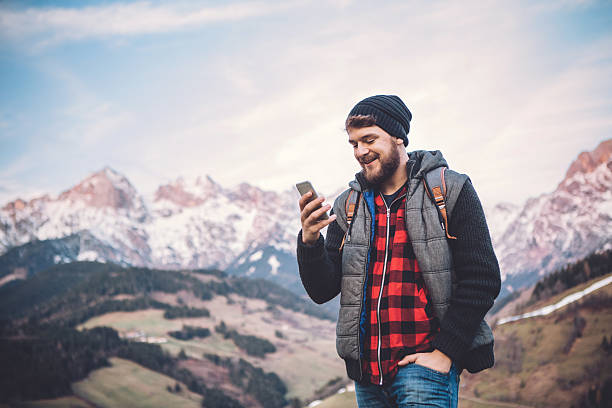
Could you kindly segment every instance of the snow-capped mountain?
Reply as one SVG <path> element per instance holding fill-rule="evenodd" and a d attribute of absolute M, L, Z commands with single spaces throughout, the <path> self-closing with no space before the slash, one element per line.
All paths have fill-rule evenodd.
<path fill-rule="evenodd" d="M 225 189 L 209 177 L 192 180 L 180 179 L 158 188 L 151 209 L 152 221 L 146 225 L 152 255 L 151 264 L 181 267 L 206 267 L 213 266 L 225 269 L 242 254 L 255 251 L 262 246 L 269 246 L 281 251 L 291 252 L 299 226 L 297 199 L 293 192 L 278 193 L 261 190 L 248 184 L 243 183 L 231 189 Z"/>
<path fill-rule="evenodd" d="M 158 187 L 151 202 L 147 202 L 124 176 L 107 167 L 55 197 L 47 195 L 27 201 L 18 199 L 7 204 L 0 210 L 0 256 L 0 279 L 26 267 L 28 274 L 36 272 L 27 265 L 36 257 L 37 269 L 47 264 L 77 260 L 109 261 L 125 265 L 167 268 L 220 268 L 232 273 L 273 280 L 302 293 L 295 257 L 295 239 L 300 226 L 296 191 L 278 192 L 264 191 L 246 183 L 227 189 L 208 177 L 180 178 Z M 555 191 L 528 200 L 523 207 L 504 203 L 485 209 L 494 245 L 501 267 L 505 291 L 535 282 L 540 276 L 590 253 L 612 246 L 612 139 L 601 143 L 593 152 L 580 153 Z"/>
<path fill-rule="evenodd" d="M 520 206 L 512 203 L 499 203 L 492 207 L 484 207 L 485 214 L 491 237 L 494 247 L 497 247 L 497 243 L 508 227 L 520 212 L 521 208 Z"/>
<path fill-rule="evenodd" d="M 582 152 L 570 166 L 564 178 L 553 192 L 529 199 L 519 211 L 509 210 L 510 217 L 505 227 L 494 222 L 491 226 L 495 249 L 499 260 L 505 287 L 508 290 L 534 283 L 542 276 L 569 263 L 574 262 L 595 251 L 606 249 L 612 247 L 612 139 L 601 143 L 593 152 Z"/>
<path fill-rule="evenodd" d="M 181 178 L 157 188 L 152 202 L 147 205 L 144 199 L 124 176 L 107 167 L 53 198 L 48 195 L 28 201 L 16 200 L 5 205 L 0 211 L 0 255 L 30 242 L 39 243 L 10 254 L 2 266 L 10 270 L 0 271 L 0 276 L 11 274 L 11 268 L 25 266 L 32 273 L 25 263 L 35 257 L 41 265 L 52 259 L 54 263 L 87 260 L 109 261 L 124 265 L 172 268 L 228 268 L 233 264 L 237 270 L 249 272 L 252 254 L 260 252 L 263 258 L 251 261 L 258 264 L 258 272 L 255 277 L 266 275 L 280 281 L 293 281 L 296 285 L 297 267 L 294 255 L 295 236 L 299 228 L 299 211 L 297 205 L 297 193 L 290 191 L 280 193 L 265 191 L 245 183 L 230 189 L 225 189 L 209 177 L 186 180 Z M 262 262 L 272 266 L 262 273 Z M 43 256 L 35 256 L 33 247 Z"/>
<path fill-rule="evenodd" d="M 4 206 L 0 212 L 0 250 L 2 254 L 10 248 L 35 240 L 44 240 L 61 238 L 87 231 L 93 236 L 114 249 L 112 256 L 108 257 L 96 253 L 95 247 L 78 255 L 79 260 L 88 260 L 103 259 L 121 263 L 145 264 L 150 255 L 150 250 L 147 243 L 148 239 L 144 226 L 152 221 L 142 198 L 126 178 L 108 167 L 91 175 L 75 186 L 53 198 L 48 195 L 25 202 L 19 199 Z"/>

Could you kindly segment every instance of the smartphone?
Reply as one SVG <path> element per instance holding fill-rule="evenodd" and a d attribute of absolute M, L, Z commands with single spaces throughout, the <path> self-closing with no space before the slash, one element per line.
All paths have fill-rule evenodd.
<path fill-rule="evenodd" d="M 318 196 L 314 188 L 310 182 L 309 181 L 305 181 L 296 184 L 296 187 L 301 196 L 302 196 L 308 192 L 311 191 L 313 192 L 312 200 L 316 199 Z M 320 220 L 325 220 L 329 218 L 329 217 L 326 211 L 321 217 Z"/>

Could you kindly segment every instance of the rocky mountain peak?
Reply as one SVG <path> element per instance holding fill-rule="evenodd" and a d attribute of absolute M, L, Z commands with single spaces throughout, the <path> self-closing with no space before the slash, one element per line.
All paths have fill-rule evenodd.
<path fill-rule="evenodd" d="M 595 170 L 601 164 L 610 162 L 612 157 L 612 139 L 608 139 L 608 140 L 601 142 L 593 152 L 584 152 L 580 153 L 576 160 L 570 165 L 565 177 L 567 179 L 572 177 L 577 173 L 589 173 Z"/>
<path fill-rule="evenodd" d="M 20 211 L 24 209 L 27 205 L 28 203 L 20 198 L 17 198 L 16 200 L 6 203 L 4 207 L 2 209 L 6 211 Z"/>
<path fill-rule="evenodd" d="M 222 187 L 208 175 L 203 178 L 200 176 L 194 179 L 188 179 L 180 177 L 171 182 L 158 187 L 154 194 L 154 202 L 167 201 L 175 204 L 181 207 L 195 207 L 200 205 L 212 197 L 216 196 L 222 191 Z"/>
<path fill-rule="evenodd" d="M 128 209 L 139 208 L 143 205 L 137 201 L 139 196 L 136 190 L 126 177 L 108 166 L 92 174 L 70 189 L 63 192 L 59 195 L 58 200 L 61 201 L 82 202 L 91 207 L 98 208 L 110 207 L 116 209 Z"/>
<path fill-rule="evenodd" d="M 518 211 L 509 223 L 501 224 L 504 232 L 498 232 L 493 240 L 506 287 L 522 287 L 535 282 L 538 278 L 571 262 L 575 262 L 591 253 L 607 247 L 611 244 L 612 216 L 612 139 L 601 142 L 593 151 L 580 153 L 570 166 L 565 177 L 554 191 L 527 200 L 522 209 Z"/>
<path fill-rule="evenodd" d="M 47 193 L 42 196 L 33 198 L 29 201 L 18 198 L 5 204 L 2 208 L 2 211 L 10 215 L 14 220 L 18 213 L 26 211 L 29 208 L 35 208 L 38 204 L 48 202 L 52 199 Z"/>
<path fill-rule="evenodd" d="M 260 207 L 266 203 L 266 199 L 270 199 L 273 193 L 267 192 L 262 190 L 255 186 L 251 185 L 247 183 L 241 183 L 230 191 L 230 195 L 231 199 L 238 201 L 247 202 L 251 205 L 256 207 Z"/>
<path fill-rule="evenodd" d="M 596 191 L 603 193 L 612 189 L 612 138 L 600 143 L 593 151 L 580 153 L 577 158 L 570 166 L 565 177 L 558 186 L 558 191 L 565 191 L 571 195 L 580 196 L 589 196 L 589 192 Z"/>

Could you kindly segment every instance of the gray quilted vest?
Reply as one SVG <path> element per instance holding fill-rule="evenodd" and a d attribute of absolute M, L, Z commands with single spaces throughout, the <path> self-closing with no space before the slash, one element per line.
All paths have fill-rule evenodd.
<path fill-rule="evenodd" d="M 428 290 L 428 298 L 437 317 L 442 320 L 450 303 L 454 279 L 452 256 L 445 232 L 441 227 L 437 209 L 427 194 L 422 179 L 427 171 L 447 165 L 440 152 L 416 151 L 409 154 L 411 159 L 417 158 L 421 160 L 419 171 L 410 178 L 406 200 L 406 225 L 416 257 Z M 359 204 L 354 216 L 350 233 L 350 240 L 346 240 L 343 246 L 340 309 L 336 331 L 336 346 L 339 356 L 346 360 L 360 361 L 360 319 L 365 318 L 364 289 L 368 268 L 368 254 L 372 232 L 372 217 L 364 198 L 368 193 L 368 189 L 360 194 Z M 447 169 L 445 176 L 447 191 L 446 202 L 450 220 L 454 206 L 464 184 L 469 177 Z M 348 227 L 346 219 L 345 205 L 348 194 L 351 189 L 362 192 L 360 184 L 356 180 L 349 183 L 350 189 L 345 191 L 335 200 L 333 209 L 340 227 L 346 232 Z M 487 323 L 483 320 L 478 329 L 470 348 L 471 350 L 493 342 L 493 334 Z"/>

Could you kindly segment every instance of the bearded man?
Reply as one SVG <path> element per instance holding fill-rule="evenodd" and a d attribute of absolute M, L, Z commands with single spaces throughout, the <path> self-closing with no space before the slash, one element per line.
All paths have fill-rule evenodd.
<path fill-rule="evenodd" d="M 356 103 L 344 123 L 355 158 L 363 169 L 335 201 L 329 219 L 321 218 L 332 206 L 324 204 L 324 196 L 314 199 L 311 191 L 299 199 L 302 228 L 298 235 L 297 256 L 301 280 L 309 296 L 320 305 L 341 293 L 336 345 L 339 356 L 344 359 L 348 376 L 355 381 L 356 398 L 359 407 L 406 407 L 422 406 L 457 407 L 459 378 L 463 368 L 474 373 L 493 366 L 493 335 L 484 318 L 499 292 L 501 283 L 499 269 L 481 204 L 469 178 L 465 175 L 446 169 L 447 164 L 439 151 L 406 151 L 412 114 L 400 98 L 394 95 L 376 95 Z M 445 201 L 435 204 L 424 181 L 430 172 L 441 172 Z M 328 226 L 325 239 L 319 231 Z"/>

